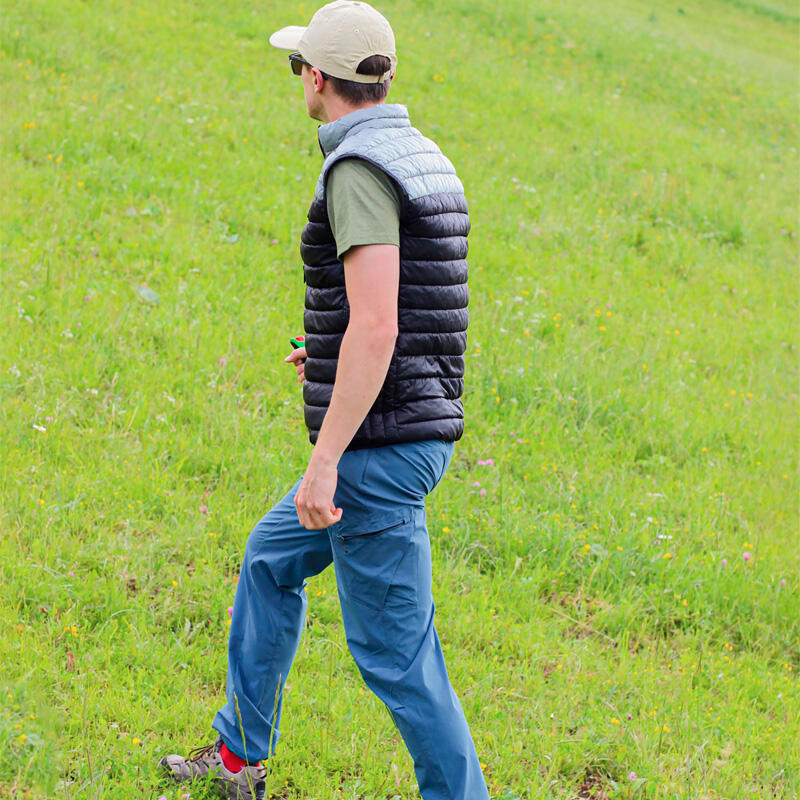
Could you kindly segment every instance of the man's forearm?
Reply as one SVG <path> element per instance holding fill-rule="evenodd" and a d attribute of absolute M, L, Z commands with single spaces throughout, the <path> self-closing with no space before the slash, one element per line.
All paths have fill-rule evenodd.
<path fill-rule="evenodd" d="M 341 342 L 335 381 L 331 402 L 324 418 L 312 457 L 312 461 L 335 466 L 366 416 L 378 395 L 387 373 L 397 336 L 396 328 L 384 325 L 354 324 L 351 320 Z"/>

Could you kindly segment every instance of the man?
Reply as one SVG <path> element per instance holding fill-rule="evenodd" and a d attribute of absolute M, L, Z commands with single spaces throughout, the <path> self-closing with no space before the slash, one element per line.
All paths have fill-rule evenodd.
<path fill-rule="evenodd" d="M 306 606 L 305 581 L 334 563 L 348 646 L 366 683 L 387 706 L 413 758 L 423 800 L 488 800 L 487 789 L 464 715 L 449 681 L 433 618 L 430 551 L 424 500 L 444 475 L 463 430 L 462 395 L 467 321 L 467 204 L 456 172 L 437 146 L 411 126 L 405 106 L 384 104 L 397 62 L 393 32 L 385 18 L 364 2 L 337 0 L 316 12 L 308 26 L 283 28 L 270 38 L 271 45 L 288 50 L 292 72 L 302 80 L 308 114 L 322 123 L 318 138 L 325 158 L 301 241 L 305 280 L 305 344 L 287 357 L 303 385 L 305 419 L 314 448 L 305 475 L 251 531 L 235 599 L 230 633 L 227 702 L 213 720 L 219 739 L 185 757 L 168 756 L 161 762 L 176 779 L 186 781 L 214 769 L 222 797 L 263 797 L 265 772 L 259 761 L 271 757 L 278 739 L 283 690 L 302 632 Z"/>

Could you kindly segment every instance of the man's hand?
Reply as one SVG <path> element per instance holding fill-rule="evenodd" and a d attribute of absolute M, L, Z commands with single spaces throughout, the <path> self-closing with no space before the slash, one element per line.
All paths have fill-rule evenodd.
<path fill-rule="evenodd" d="M 305 377 L 304 373 L 305 369 L 305 359 L 307 358 L 306 347 L 301 347 L 296 349 L 288 356 L 283 360 L 287 363 L 290 363 L 296 365 L 296 371 L 298 376 L 298 380 L 301 384 L 305 382 Z"/>
<path fill-rule="evenodd" d="M 336 508 L 333 500 L 337 482 L 337 465 L 320 464 L 314 460 L 313 455 L 294 500 L 300 524 L 307 529 L 316 530 L 325 528 L 339 521 L 343 513 L 341 508 Z"/>

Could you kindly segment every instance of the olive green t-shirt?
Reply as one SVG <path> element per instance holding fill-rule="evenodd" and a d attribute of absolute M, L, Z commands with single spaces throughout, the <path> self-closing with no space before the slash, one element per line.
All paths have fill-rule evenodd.
<path fill-rule="evenodd" d="M 347 158 L 336 163 L 331 169 L 327 179 L 326 202 L 329 221 L 337 245 L 337 256 L 341 259 L 350 248 L 357 245 L 384 244 L 399 245 L 399 223 L 401 204 L 397 186 L 382 170 L 358 158 Z"/>

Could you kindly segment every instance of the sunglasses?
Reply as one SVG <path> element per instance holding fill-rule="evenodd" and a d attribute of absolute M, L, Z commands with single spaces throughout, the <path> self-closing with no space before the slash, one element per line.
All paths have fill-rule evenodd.
<path fill-rule="evenodd" d="M 293 75 L 298 76 L 302 75 L 302 69 L 303 65 L 307 66 L 311 68 L 311 64 L 305 60 L 299 52 L 294 52 L 288 55 L 290 66 Z M 329 76 L 322 72 L 321 72 L 323 79 L 327 80 Z"/>

